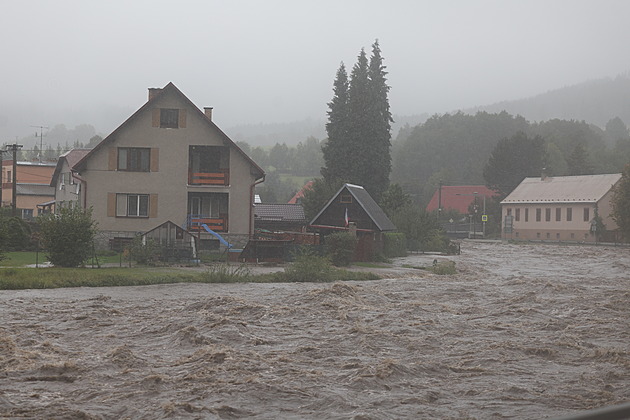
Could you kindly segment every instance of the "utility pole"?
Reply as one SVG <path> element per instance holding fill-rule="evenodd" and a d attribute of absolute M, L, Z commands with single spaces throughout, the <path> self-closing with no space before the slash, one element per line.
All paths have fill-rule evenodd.
<path fill-rule="evenodd" d="M 438 198 L 438 223 L 440 223 L 442 208 L 442 180 L 439 181 Z"/>
<path fill-rule="evenodd" d="M 7 149 L 12 152 L 12 157 L 13 161 L 12 166 L 13 170 L 12 177 L 12 216 L 15 217 L 17 216 L 16 198 L 17 198 L 17 175 L 16 171 L 17 167 L 17 153 L 18 149 L 22 148 L 24 146 L 17 144 L 7 145 Z"/>
<path fill-rule="evenodd" d="M 43 151 L 43 129 L 49 129 L 49 127 L 43 126 L 35 126 L 33 125 L 30 127 L 39 128 L 40 130 L 39 136 L 37 132 L 35 134 L 36 139 L 38 136 L 40 140 L 39 160 L 40 163 L 42 163 Z"/>

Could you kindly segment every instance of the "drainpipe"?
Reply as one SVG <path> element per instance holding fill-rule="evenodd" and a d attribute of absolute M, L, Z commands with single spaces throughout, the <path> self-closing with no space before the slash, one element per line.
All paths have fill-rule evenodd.
<path fill-rule="evenodd" d="M 87 182 L 80 176 L 78 172 L 72 172 L 72 176 L 80 181 L 82 185 L 83 201 L 83 209 L 85 210 L 87 206 Z"/>
<path fill-rule="evenodd" d="M 253 235 L 253 225 L 254 213 L 253 215 L 254 209 L 254 190 L 256 185 L 261 183 L 264 182 L 265 178 L 265 174 L 263 174 L 262 178 L 259 179 L 250 185 L 250 204 L 249 227 L 249 237 L 251 238 Z"/>

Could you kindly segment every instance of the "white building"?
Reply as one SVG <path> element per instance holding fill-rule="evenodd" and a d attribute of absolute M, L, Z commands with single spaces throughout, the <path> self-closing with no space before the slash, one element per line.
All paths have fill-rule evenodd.
<path fill-rule="evenodd" d="M 534 178 L 526 178 L 501 202 L 502 210 L 502 236 L 506 239 L 593 242 L 601 241 L 603 232 L 597 231 L 596 217 L 601 218 L 607 232 L 616 230 L 617 226 L 611 215 L 611 201 L 613 194 L 613 188 L 621 178 L 621 174 L 604 174 L 602 175 L 590 175 Z"/>

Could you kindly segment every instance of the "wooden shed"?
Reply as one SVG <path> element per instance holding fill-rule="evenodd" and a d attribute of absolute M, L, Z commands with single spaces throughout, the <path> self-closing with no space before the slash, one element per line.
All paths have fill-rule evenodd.
<path fill-rule="evenodd" d="M 358 242 L 355 254 L 355 261 L 371 261 L 375 255 L 383 251 L 383 233 L 397 230 L 395 226 L 380 207 L 363 187 L 352 184 L 344 184 L 310 223 L 309 228 L 317 231 L 322 235 L 324 244 L 326 235 L 338 231 L 346 231 L 357 234 Z"/>

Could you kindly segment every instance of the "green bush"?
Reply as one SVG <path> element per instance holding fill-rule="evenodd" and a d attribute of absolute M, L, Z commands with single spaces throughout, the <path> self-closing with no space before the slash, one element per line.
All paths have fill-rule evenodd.
<path fill-rule="evenodd" d="M 327 258 L 315 255 L 303 254 L 296 257 L 293 263 L 288 266 L 280 277 L 289 282 L 329 282 L 334 280 L 336 270 L 332 267 L 330 262 Z"/>
<path fill-rule="evenodd" d="M 47 250 L 49 260 L 53 265 L 63 267 L 76 267 L 84 263 L 89 257 L 93 248 L 93 241 L 96 231 L 96 225 L 92 218 L 92 209 L 85 210 L 78 208 L 62 208 L 56 213 L 43 215 L 38 218 L 40 229 L 41 239 Z"/>
<path fill-rule="evenodd" d="M 29 225 L 25 221 L 18 217 L 0 217 L 0 230 L 2 230 L 0 241 L 0 248 L 4 247 L 5 251 L 20 251 L 28 249 L 30 245 L 31 230 Z"/>
<path fill-rule="evenodd" d="M 346 266 L 350 265 L 354 255 L 357 242 L 357 237 L 347 232 L 339 232 L 328 235 L 325 240 L 326 253 L 333 265 L 338 266 Z"/>
<path fill-rule="evenodd" d="M 442 275 L 451 275 L 456 274 L 455 262 L 451 261 L 443 261 L 436 264 L 431 267 L 431 271 L 435 274 Z"/>
<path fill-rule="evenodd" d="M 401 257 L 407 255 L 406 238 L 404 233 L 384 233 L 384 246 L 383 250 L 385 257 L 391 258 L 392 257 Z"/>
<path fill-rule="evenodd" d="M 251 278 L 251 271 L 247 266 L 243 265 L 234 266 L 224 263 L 220 263 L 212 266 L 201 275 L 202 282 L 209 283 L 223 283 L 246 282 Z"/>
<path fill-rule="evenodd" d="M 160 246 L 152 239 L 143 240 L 142 236 L 138 236 L 133 239 L 131 246 L 129 248 L 128 253 L 129 259 L 139 264 L 145 265 L 154 263 L 155 261 L 159 259 L 161 252 Z"/>
<path fill-rule="evenodd" d="M 5 253 L 7 249 L 7 237 L 5 224 L 3 223 L 3 219 L 1 215 L 0 217 L 0 261 L 4 260 L 6 258 L 6 254 Z"/>

